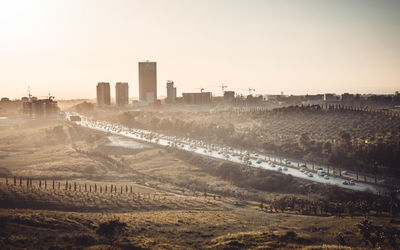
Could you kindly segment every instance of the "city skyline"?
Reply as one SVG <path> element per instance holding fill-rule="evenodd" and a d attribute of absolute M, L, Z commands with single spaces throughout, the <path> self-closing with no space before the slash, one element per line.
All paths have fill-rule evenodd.
<path fill-rule="evenodd" d="M 0 1 L 0 97 L 19 98 L 27 95 L 29 85 L 33 94 L 41 97 L 50 93 L 58 99 L 95 98 L 93 87 L 97 82 L 129 82 L 129 97 L 139 97 L 137 63 L 146 59 L 157 62 L 157 82 L 158 96 L 166 96 L 165 83 L 173 79 L 179 96 L 184 92 L 198 92 L 200 87 L 221 96 L 221 83 L 228 85 L 226 90 L 247 93 L 244 89 L 254 88 L 256 94 L 278 94 L 282 91 L 287 94 L 344 93 L 362 93 L 392 94 L 400 89 L 400 33 L 400 1 L 393 1 L 200 1 L 49 1 Z M 116 96 L 113 87 L 110 96 Z"/>

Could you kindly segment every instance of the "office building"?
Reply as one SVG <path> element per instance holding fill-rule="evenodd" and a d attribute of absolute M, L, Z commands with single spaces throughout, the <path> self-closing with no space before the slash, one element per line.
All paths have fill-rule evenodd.
<path fill-rule="evenodd" d="M 111 104 L 110 91 L 110 86 L 108 82 L 99 82 L 97 85 L 96 89 L 97 103 L 100 106 L 106 105 L 110 105 Z"/>
<path fill-rule="evenodd" d="M 152 62 L 146 61 L 144 62 L 139 62 L 139 100 L 151 103 L 155 102 L 157 99 L 157 69 L 156 62 Z"/>
<path fill-rule="evenodd" d="M 211 103 L 212 99 L 212 93 L 210 92 L 200 92 L 196 93 L 184 93 L 182 94 L 184 103 L 189 104 L 207 104 Z"/>
<path fill-rule="evenodd" d="M 167 97 L 166 101 L 167 103 L 171 103 L 175 102 L 176 98 L 176 87 L 174 87 L 174 82 L 170 80 L 168 80 L 166 85 L 167 91 Z"/>
<path fill-rule="evenodd" d="M 233 102 L 235 98 L 235 92 L 233 91 L 224 91 L 223 101 L 224 100 L 226 102 Z"/>
<path fill-rule="evenodd" d="M 116 92 L 116 105 L 119 106 L 124 106 L 129 104 L 129 86 L 127 82 L 117 82 L 115 86 Z"/>

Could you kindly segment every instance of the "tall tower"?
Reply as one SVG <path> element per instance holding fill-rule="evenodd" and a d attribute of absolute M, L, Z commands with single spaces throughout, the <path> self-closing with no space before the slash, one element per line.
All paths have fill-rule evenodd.
<path fill-rule="evenodd" d="M 169 103 L 175 102 L 176 98 L 176 87 L 174 87 L 174 82 L 170 80 L 168 80 L 166 84 L 167 92 L 167 97 L 166 101 Z"/>
<path fill-rule="evenodd" d="M 108 82 L 99 82 L 97 85 L 96 89 L 97 103 L 100 106 L 105 105 L 109 105 L 111 104 L 110 91 L 110 86 Z"/>
<path fill-rule="evenodd" d="M 116 92 L 116 105 L 119 106 L 124 106 L 129 104 L 129 86 L 127 82 L 117 82 L 115 86 Z"/>
<path fill-rule="evenodd" d="M 146 61 L 144 62 L 139 62 L 139 98 L 141 101 L 145 101 L 151 103 L 155 102 L 157 99 L 157 71 L 156 62 L 152 62 Z"/>

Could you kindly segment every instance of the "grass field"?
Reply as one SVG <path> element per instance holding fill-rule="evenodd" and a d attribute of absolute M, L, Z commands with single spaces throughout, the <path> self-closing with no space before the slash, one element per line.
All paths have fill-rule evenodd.
<path fill-rule="evenodd" d="M 274 201 L 294 195 L 299 199 L 317 201 L 323 198 L 324 186 L 313 186 L 314 191 L 308 194 L 309 183 L 266 172 L 260 173 L 248 172 L 249 180 L 255 176 L 269 180 L 282 180 L 267 189 L 258 189 L 236 179 L 216 170 L 228 168 L 237 169 L 246 173 L 250 170 L 210 159 L 186 155 L 181 152 L 142 143 L 128 143 L 123 138 L 82 128 L 66 123 L 57 123 L 25 127 L 11 127 L 0 130 L 0 248 L 66 248 L 70 247 L 104 249 L 113 247 L 125 249 L 189 249 L 210 248 L 214 249 L 259 248 L 336 248 L 340 247 L 357 248 L 372 246 L 370 242 L 366 244 L 358 226 L 366 217 L 356 214 L 352 216 L 344 213 L 337 217 L 332 214 L 303 214 L 291 209 L 280 211 L 270 209 Z M 369 218 L 375 227 L 398 227 L 398 221 L 389 215 L 370 213 Z M 382 247 L 391 247 L 387 239 L 382 243 Z M 31 179 L 33 185 L 27 185 L 27 178 Z"/>

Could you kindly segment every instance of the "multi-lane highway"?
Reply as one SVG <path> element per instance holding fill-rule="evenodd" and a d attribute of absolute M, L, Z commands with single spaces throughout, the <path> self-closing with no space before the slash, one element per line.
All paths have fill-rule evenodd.
<path fill-rule="evenodd" d="M 294 166 L 298 162 L 288 162 L 280 163 L 276 162 L 274 158 L 270 156 L 255 152 L 250 152 L 230 147 L 225 147 L 213 144 L 210 144 L 200 140 L 175 136 L 170 136 L 148 130 L 128 128 L 117 124 L 113 124 L 108 122 L 91 120 L 81 116 L 81 120 L 74 123 L 88 128 L 111 133 L 146 142 L 168 147 L 174 147 L 183 150 L 193 152 L 197 154 L 246 165 L 257 168 L 265 169 L 273 171 L 278 171 L 285 174 L 315 182 L 338 186 L 343 188 L 360 191 L 366 191 L 384 195 L 386 192 L 386 188 L 374 184 L 354 181 L 342 176 L 332 176 L 326 172 L 326 168 L 318 166 L 319 170 L 312 171 L 306 168 L 299 168 Z"/>

